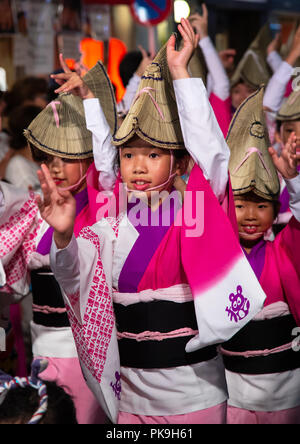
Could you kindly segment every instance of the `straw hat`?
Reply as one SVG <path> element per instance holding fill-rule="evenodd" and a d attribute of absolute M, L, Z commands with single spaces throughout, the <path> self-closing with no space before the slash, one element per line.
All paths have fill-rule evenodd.
<path fill-rule="evenodd" d="M 135 135 L 154 146 L 161 148 L 172 149 L 184 149 L 184 142 L 180 124 L 176 100 L 171 76 L 167 63 L 166 48 L 166 44 L 159 52 L 154 60 L 149 66 L 142 77 L 136 97 L 124 121 L 113 138 L 114 145 L 121 146 Z"/>
<path fill-rule="evenodd" d="M 280 187 L 277 171 L 268 150 L 270 144 L 269 137 L 264 115 L 263 104 L 264 87 L 262 87 L 243 102 L 236 112 L 230 126 L 227 138 L 227 142 L 231 152 L 229 164 L 229 168 L 232 186 L 234 195 L 241 195 L 252 191 L 259 196 L 269 200 L 275 200 L 279 197 Z"/>
<path fill-rule="evenodd" d="M 294 91 L 288 98 L 284 103 L 280 109 L 276 117 L 277 120 L 284 121 L 299 120 L 300 118 L 300 91 Z"/>
<path fill-rule="evenodd" d="M 86 127 L 86 122 L 83 104 L 81 98 L 69 93 L 62 93 L 41 112 L 24 132 L 24 134 L 29 142 L 39 149 L 51 155 L 71 159 L 81 159 L 93 157 L 92 134 Z M 84 77 L 84 81 L 93 93 L 99 100 L 106 118 L 111 130 L 112 136 L 115 132 L 117 127 L 116 106 L 114 92 L 110 81 L 102 64 L 99 61 Z"/>
<path fill-rule="evenodd" d="M 259 88 L 261 84 L 266 84 L 269 80 L 271 76 L 271 71 L 266 61 L 267 49 L 272 40 L 272 35 L 268 24 L 266 24 L 260 31 L 255 39 L 251 44 L 239 63 L 231 79 L 231 86 L 233 87 L 242 80 L 247 84 L 254 88 Z"/>

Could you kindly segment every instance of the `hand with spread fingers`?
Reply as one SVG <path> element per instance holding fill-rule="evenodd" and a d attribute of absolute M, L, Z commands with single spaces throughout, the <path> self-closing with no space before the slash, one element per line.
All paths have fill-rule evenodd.
<path fill-rule="evenodd" d="M 42 164 L 41 169 L 38 173 L 38 178 L 39 178 L 43 195 L 43 199 L 38 194 L 36 197 L 36 201 L 42 217 L 50 226 L 54 228 L 54 237 L 56 244 L 59 249 L 65 248 L 71 240 L 73 233 L 75 217 L 76 217 L 76 201 L 70 191 L 59 189 L 54 182 L 46 165 Z"/>
<path fill-rule="evenodd" d="M 142 54 L 142 60 L 137 69 L 136 73 L 140 78 L 143 75 L 146 69 L 152 62 L 155 56 L 154 54 L 153 54 L 149 56 L 147 52 L 142 46 L 138 46 L 139 49 Z"/>
<path fill-rule="evenodd" d="M 289 138 L 282 151 L 280 157 L 278 155 L 275 149 L 272 147 L 269 148 L 269 152 L 272 157 L 273 162 L 276 168 L 281 175 L 286 179 L 291 179 L 295 178 L 298 174 L 297 167 L 297 154 L 296 150 L 297 142 L 296 134 L 293 132 Z"/>
<path fill-rule="evenodd" d="M 208 10 L 205 4 L 202 4 L 202 6 L 203 14 L 196 13 L 191 15 L 188 20 L 189 20 L 196 33 L 199 35 L 200 39 L 201 40 L 206 37 L 208 36 Z"/>
<path fill-rule="evenodd" d="M 188 20 L 182 19 L 180 24 L 178 25 L 178 29 L 182 37 L 183 41 L 183 46 L 179 52 L 175 48 L 176 38 L 174 34 L 170 37 L 167 46 L 167 56 L 168 64 L 173 80 L 185 78 L 189 78 L 190 76 L 188 72 L 188 65 L 193 54 L 198 45 L 199 41 L 199 35 L 194 33 L 194 31 L 191 25 Z"/>
<path fill-rule="evenodd" d="M 67 65 L 64 59 L 62 54 L 60 54 L 60 63 L 64 73 L 56 74 L 52 74 L 51 77 L 54 80 L 61 86 L 54 92 L 58 94 L 63 93 L 71 93 L 84 99 L 94 98 L 94 95 L 85 83 L 82 77 L 76 72 L 72 72 Z"/>

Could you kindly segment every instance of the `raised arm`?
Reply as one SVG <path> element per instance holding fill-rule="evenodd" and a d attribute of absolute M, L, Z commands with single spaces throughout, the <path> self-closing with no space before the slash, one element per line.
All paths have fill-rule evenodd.
<path fill-rule="evenodd" d="M 85 113 L 87 129 L 92 132 L 93 142 L 93 152 L 95 165 L 96 169 L 99 173 L 98 186 L 100 191 L 112 191 L 116 180 L 115 167 L 117 151 L 111 143 L 111 135 L 109 126 L 107 122 L 99 101 L 85 83 L 83 78 L 77 73 L 70 71 L 61 54 L 60 60 L 64 73 L 52 75 L 52 78 L 61 85 L 55 92 L 58 93 L 69 92 L 80 97 L 83 101 Z"/>
<path fill-rule="evenodd" d="M 175 50 L 175 36 L 172 36 L 169 41 L 167 50 L 168 62 L 174 85 L 180 121 L 186 148 L 194 160 L 200 167 L 218 199 L 221 203 L 224 198 L 228 181 L 228 165 L 230 152 L 208 99 L 205 87 L 201 79 L 197 78 L 191 79 L 188 72 L 187 67 L 191 56 L 195 47 L 197 46 L 199 37 L 195 35 L 193 29 L 187 20 L 182 19 L 181 25 L 178 28 L 184 40 L 184 45 L 180 52 Z"/>
<path fill-rule="evenodd" d="M 286 59 L 281 64 L 270 80 L 266 89 L 263 102 L 264 108 L 268 111 L 278 112 L 283 102 L 284 97 L 288 83 L 293 75 L 294 67 L 297 60 L 300 56 L 300 26 L 296 33 L 294 38 L 292 47 Z"/>
<path fill-rule="evenodd" d="M 212 80 L 212 88 L 210 92 L 212 92 L 224 102 L 230 96 L 230 82 L 221 60 L 208 34 L 208 11 L 206 5 L 203 3 L 203 16 L 197 13 L 190 16 L 189 21 L 200 37 L 199 45 L 203 52 L 207 67 Z"/>

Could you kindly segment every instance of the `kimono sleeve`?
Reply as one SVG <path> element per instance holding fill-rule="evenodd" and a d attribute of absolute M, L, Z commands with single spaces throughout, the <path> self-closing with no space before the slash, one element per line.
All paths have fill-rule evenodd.
<path fill-rule="evenodd" d="M 29 290 L 28 273 L 28 266 L 31 255 L 35 250 L 35 241 L 39 227 L 42 221 L 40 217 L 34 194 L 25 192 L 1 181 L 0 186 L 1 205 L 0 203 L 0 259 L 2 263 L 5 274 L 6 285 L 2 291 L 23 295 L 27 294 Z"/>
<path fill-rule="evenodd" d="M 118 411 L 121 391 L 120 382 L 120 364 L 112 299 L 112 270 L 113 244 L 114 234 L 112 229 L 106 225 L 104 230 L 99 228 L 100 222 L 92 227 L 86 227 L 80 233 L 77 239 L 73 237 L 68 247 L 63 250 L 58 250 L 53 242 L 50 255 L 50 261 L 53 272 L 62 289 L 68 314 L 82 369 L 88 385 L 113 423 L 117 421 Z M 106 236 L 111 229 L 110 237 Z"/>

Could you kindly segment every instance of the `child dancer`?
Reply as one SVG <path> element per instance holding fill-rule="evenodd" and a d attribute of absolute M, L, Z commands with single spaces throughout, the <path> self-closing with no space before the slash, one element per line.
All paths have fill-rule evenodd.
<path fill-rule="evenodd" d="M 298 166 L 297 167 L 300 172 L 300 97 L 299 92 L 294 91 L 287 99 L 280 109 L 276 116 L 277 122 L 277 133 L 276 137 L 280 147 L 280 152 L 289 139 L 292 133 L 294 133 L 296 138 L 296 150 Z M 284 180 L 281 180 L 280 207 L 280 211 L 277 220 L 277 226 L 282 227 L 289 222 L 292 216 L 289 206 L 289 192 Z"/>
<path fill-rule="evenodd" d="M 235 115 L 228 136 L 228 143 L 231 150 L 230 167 L 241 244 L 244 249 L 246 256 L 267 296 L 263 310 L 242 330 L 221 348 L 224 358 L 229 395 L 227 418 L 229 423 L 266 423 L 271 424 L 300 422 L 300 358 L 299 349 L 295 337 L 300 320 L 299 299 L 300 277 L 299 259 L 300 225 L 300 177 L 297 170 L 295 134 L 292 134 L 283 148 L 280 158 L 272 147 L 268 154 L 269 139 L 263 113 L 263 88 L 243 103 Z M 293 217 L 287 226 L 272 242 L 264 240 L 264 235 L 272 226 L 279 207 L 278 201 L 280 188 L 276 168 L 283 177 L 290 194 L 290 205 Z"/>
<path fill-rule="evenodd" d="M 68 390 L 73 397 L 76 405 L 79 423 L 91 423 L 103 421 L 103 415 L 96 400 L 88 388 L 82 376 L 77 353 L 70 326 L 59 287 L 52 274 L 49 262 L 49 255 L 53 231 L 40 217 L 34 195 L 18 190 L 1 182 L 1 260 L 5 270 L 6 286 L 2 291 L 21 297 L 28 293 L 31 281 L 33 297 L 33 320 L 31 328 L 34 357 L 46 357 L 50 363 L 42 376 L 47 380 L 54 380 Z M 93 160 L 92 135 L 86 128 L 84 108 L 90 106 L 97 111 L 98 99 L 93 98 L 84 101 L 84 107 L 81 98 L 68 94 L 61 94 L 56 101 L 51 103 L 31 124 L 25 134 L 30 144 L 34 158 L 38 162 L 44 161 L 49 167 L 53 179 L 62 190 L 69 190 L 76 200 L 75 217 L 76 225 L 75 229 L 76 235 L 86 224 L 89 217 L 89 195 L 86 185 L 86 173 Z M 102 65 L 98 64 L 85 78 L 87 97 L 99 97 L 104 104 L 107 119 L 111 125 L 112 131 L 115 131 L 116 117 L 113 90 Z M 107 137 L 107 133 L 102 133 L 102 143 Z M 98 133 L 99 151 L 101 146 Z"/>
<path fill-rule="evenodd" d="M 202 79 L 189 79 L 187 66 L 198 39 L 188 21 L 183 19 L 179 28 L 185 44 L 179 52 L 175 51 L 175 36 L 171 38 L 144 74 L 137 98 L 114 139 L 120 153 L 120 170 L 129 198 L 128 209 L 118 216 L 103 219 L 89 228 L 85 228 L 77 239 L 72 236 L 75 203 L 71 195 L 59 192 L 46 167 L 42 166 L 40 178 L 45 201 L 39 203 L 41 213 L 54 228 L 54 241 L 51 252 L 51 262 L 55 275 L 62 287 L 75 339 L 86 379 L 113 422 L 126 423 L 220 423 L 225 421 L 226 390 L 223 367 L 216 352 L 215 344 L 234 334 L 262 307 L 264 296 L 241 251 L 231 225 L 207 181 L 223 203 L 227 185 L 228 149 L 208 101 Z M 184 146 L 188 147 L 196 162 L 189 180 L 190 199 L 203 191 L 205 196 L 205 231 L 195 225 L 201 215 L 193 222 L 193 231 L 187 217 L 180 225 L 181 214 L 190 214 L 194 203 L 186 197 L 182 209 L 171 211 L 178 203 L 178 195 L 169 194 L 175 175 L 181 174 L 186 167 Z M 222 249 L 224 255 L 209 254 L 215 234 L 222 227 L 224 233 Z M 154 189 L 162 191 L 154 203 L 151 193 Z M 235 291 L 240 295 L 240 305 L 234 305 Z M 168 63 L 174 80 L 175 95 L 170 75 Z M 135 201 L 142 190 L 144 200 Z M 203 153 L 199 152 L 199 139 L 203 145 Z M 146 217 L 156 220 L 147 224 Z"/>

